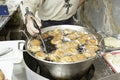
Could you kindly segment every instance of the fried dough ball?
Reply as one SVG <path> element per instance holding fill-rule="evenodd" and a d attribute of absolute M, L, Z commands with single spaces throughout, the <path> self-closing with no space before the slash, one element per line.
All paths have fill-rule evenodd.
<path fill-rule="evenodd" d="M 49 35 L 46 33 L 42 34 L 41 34 L 43 39 L 47 38 Z"/>
<path fill-rule="evenodd" d="M 73 55 L 78 54 L 78 52 L 75 48 L 71 48 L 69 47 L 65 49 L 65 53 L 69 54 L 68 53 L 70 54 L 68 55 Z"/>
<path fill-rule="evenodd" d="M 77 54 L 72 56 L 71 57 L 73 61 L 74 62 L 78 62 L 79 60 L 79 58 Z"/>
<path fill-rule="evenodd" d="M 87 51 L 94 52 L 98 50 L 98 46 L 91 45 L 87 45 L 86 47 L 85 45 L 85 48 Z"/>
<path fill-rule="evenodd" d="M 65 37 L 72 40 L 75 40 L 78 36 L 75 34 L 70 34 Z"/>
<path fill-rule="evenodd" d="M 61 40 L 61 37 L 63 36 L 57 35 L 52 39 L 59 40 Z"/>
<path fill-rule="evenodd" d="M 73 48 L 77 48 L 78 43 L 74 42 L 66 42 L 65 44 L 68 49 L 68 47 Z"/>
<path fill-rule="evenodd" d="M 90 45 L 98 45 L 98 41 L 94 39 L 91 39 L 87 41 L 87 44 Z"/>
<path fill-rule="evenodd" d="M 44 52 L 40 51 L 38 52 L 36 52 L 35 57 L 42 59 L 45 59 L 46 58 L 46 54 Z"/>
<path fill-rule="evenodd" d="M 87 40 L 94 39 L 93 35 L 89 34 L 86 34 L 81 37 L 85 40 Z"/>
<path fill-rule="evenodd" d="M 54 36 L 55 33 L 52 31 L 48 31 L 48 35 L 50 36 Z"/>
<path fill-rule="evenodd" d="M 84 55 L 88 58 L 90 58 L 96 56 L 96 53 L 95 52 L 91 53 L 85 52 L 82 54 Z"/>
<path fill-rule="evenodd" d="M 93 57 L 97 55 L 94 51 L 92 54 L 91 52 L 91 57 Z"/>
<path fill-rule="evenodd" d="M 63 57 L 62 57 L 60 61 L 64 63 L 65 63 L 68 62 L 66 63 L 73 62 L 72 58 L 69 56 L 65 56 Z"/>
<path fill-rule="evenodd" d="M 30 51 L 35 52 L 41 51 L 41 47 L 39 46 L 31 46 L 29 49 Z"/>
<path fill-rule="evenodd" d="M 51 42 L 53 44 L 62 44 L 62 40 L 60 40 L 52 39 Z"/>
<path fill-rule="evenodd" d="M 62 36 L 58 35 L 54 37 L 51 41 L 52 44 L 61 44 L 62 42 L 61 37 Z"/>
<path fill-rule="evenodd" d="M 52 31 L 48 31 L 48 35 L 52 36 L 56 36 L 60 35 L 61 36 L 62 35 L 62 31 L 60 29 L 56 29 Z"/>
<path fill-rule="evenodd" d="M 87 57 L 83 54 L 77 54 L 77 56 L 80 62 L 81 61 L 82 61 L 86 59 Z"/>
<path fill-rule="evenodd" d="M 69 29 L 65 29 L 64 32 L 64 34 L 72 34 L 73 32 L 73 30 Z"/>
<path fill-rule="evenodd" d="M 30 41 L 30 45 L 33 46 L 40 46 L 41 42 L 41 41 L 37 39 L 34 39 Z"/>
<path fill-rule="evenodd" d="M 67 47 L 65 51 L 68 53 L 77 53 L 78 51 L 74 48 L 72 48 L 68 47 L 68 49 Z"/>
<path fill-rule="evenodd" d="M 62 31 L 59 29 L 55 29 L 54 31 L 55 35 L 62 35 Z"/>
<path fill-rule="evenodd" d="M 49 54 L 49 57 L 51 61 L 56 62 L 60 62 L 60 57 L 54 54 Z"/>
<path fill-rule="evenodd" d="M 79 44 L 85 44 L 86 42 L 86 40 L 81 38 L 77 38 L 79 39 L 76 39 L 76 42 Z"/>
<path fill-rule="evenodd" d="M 79 35 L 79 37 L 81 37 L 85 35 L 85 33 L 78 31 L 75 33 Z"/>
<path fill-rule="evenodd" d="M 86 58 L 90 58 L 91 56 L 91 54 L 86 52 L 85 52 L 82 54 L 86 56 Z"/>
<path fill-rule="evenodd" d="M 60 57 L 64 56 L 64 50 L 61 49 L 57 49 L 55 52 L 56 55 Z"/>
<path fill-rule="evenodd" d="M 60 44 L 56 44 L 56 46 L 58 49 L 62 49 L 64 46 L 64 44 L 62 43 Z"/>
<path fill-rule="evenodd" d="M 0 80 L 5 80 L 5 77 L 1 69 L 0 71 Z"/>

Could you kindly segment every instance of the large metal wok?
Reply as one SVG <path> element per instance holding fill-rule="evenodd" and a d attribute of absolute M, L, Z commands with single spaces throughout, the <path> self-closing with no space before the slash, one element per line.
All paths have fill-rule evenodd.
<path fill-rule="evenodd" d="M 64 63 L 51 62 L 49 61 L 37 59 L 29 50 L 28 47 L 29 49 L 29 44 L 31 40 L 33 37 L 32 37 L 28 39 L 25 44 L 25 48 L 28 54 L 33 57 L 33 58 L 37 60 L 38 64 L 39 65 L 41 70 L 44 74 L 45 75 L 51 76 L 58 79 L 68 79 L 76 76 L 80 76 L 79 77 L 83 75 L 89 68 L 93 63 L 94 59 L 98 56 L 96 56 L 92 58 L 90 58 L 80 62 Z M 43 33 L 50 30 L 59 29 L 63 30 L 65 29 L 69 29 L 76 30 L 82 32 L 90 33 L 94 35 L 96 39 L 100 42 L 99 46 L 103 45 L 100 43 L 102 42 L 101 39 L 100 35 L 99 35 L 95 32 L 92 30 L 84 27 L 72 25 L 59 25 L 57 26 L 52 26 L 45 28 L 44 28 L 41 30 L 42 32 Z"/>

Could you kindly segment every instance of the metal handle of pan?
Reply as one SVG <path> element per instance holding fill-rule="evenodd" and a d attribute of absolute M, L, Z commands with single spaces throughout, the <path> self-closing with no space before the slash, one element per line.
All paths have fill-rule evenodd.
<path fill-rule="evenodd" d="M 24 31 L 26 30 L 19 30 L 19 32 L 22 32 L 24 34 L 28 41 L 30 39 L 26 32 Z"/>
<path fill-rule="evenodd" d="M 24 44 L 25 46 L 25 42 L 18 42 L 18 50 L 25 52 L 27 52 L 27 50 L 21 49 L 21 45 Z"/>

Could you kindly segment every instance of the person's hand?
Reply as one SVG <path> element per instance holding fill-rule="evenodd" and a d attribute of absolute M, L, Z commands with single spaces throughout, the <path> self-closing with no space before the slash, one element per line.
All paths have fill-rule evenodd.
<path fill-rule="evenodd" d="M 35 34 L 39 33 L 39 30 L 35 28 L 33 22 L 32 17 L 34 19 L 39 27 L 41 27 L 41 21 L 37 18 L 30 14 L 28 15 L 27 15 L 26 19 L 26 23 L 27 31 L 28 31 L 30 35 L 34 36 Z"/>

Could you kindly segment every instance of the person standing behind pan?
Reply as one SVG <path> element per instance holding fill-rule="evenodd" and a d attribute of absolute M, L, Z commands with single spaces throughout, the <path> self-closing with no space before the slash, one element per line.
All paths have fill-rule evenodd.
<path fill-rule="evenodd" d="M 84 0 L 23 0 L 22 5 L 22 14 L 25 15 L 24 17 L 27 29 L 27 31 L 32 35 L 36 35 L 34 34 L 39 33 L 39 30 L 34 27 L 33 20 L 31 19 L 34 19 L 40 28 L 44 28 L 44 27 L 56 25 L 67 24 L 73 25 L 74 24 L 73 17 L 76 13 L 77 9 L 84 3 Z M 38 11 L 38 17 L 40 18 L 35 17 L 35 12 Z"/>

